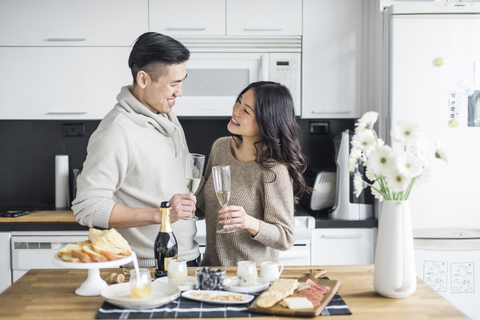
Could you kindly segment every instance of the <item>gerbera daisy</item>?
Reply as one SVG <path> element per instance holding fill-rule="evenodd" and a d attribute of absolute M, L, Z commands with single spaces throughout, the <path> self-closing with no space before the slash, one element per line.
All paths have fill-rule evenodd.
<path fill-rule="evenodd" d="M 382 189 L 381 188 L 380 183 L 377 181 L 376 180 L 371 188 L 371 192 L 373 196 L 381 202 L 385 199 L 384 198 L 383 195 L 378 191 Z"/>
<path fill-rule="evenodd" d="M 363 160 L 362 151 L 358 149 L 354 148 L 353 148 L 350 153 L 348 161 L 348 167 L 350 172 L 354 172 L 358 165 L 359 164 L 363 162 Z"/>
<path fill-rule="evenodd" d="M 369 111 L 371 112 L 366 112 L 355 124 L 356 128 L 355 129 L 355 133 L 359 133 L 365 130 L 372 130 L 374 125 L 378 118 L 378 113 L 373 111 Z"/>
<path fill-rule="evenodd" d="M 375 143 L 376 139 L 372 131 L 368 130 L 367 130 L 354 135 L 351 142 L 353 147 L 361 150 L 368 156 L 369 152 L 375 148 Z"/>
<path fill-rule="evenodd" d="M 444 160 L 447 164 L 448 163 L 448 159 L 445 151 L 440 143 L 441 142 L 436 141 L 435 144 L 436 149 L 435 156 L 436 158 Z"/>
<path fill-rule="evenodd" d="M 365 175 L 367 179 L 371 181 L 375 181 L 377 178 L 375 174 L 370 168 L 371 167 L 367 166 L 365 171 Z"/>
<path fill-rule="evenodd" d="M 384 176 L 394 168 L 395 158 L 395 154 L 392 150 L 390 146 L 385 145 L 383 146 L 374 148 L 369 155 L 368 161 L 368 165 L 369 169 L 371 169 L 374 174 L 380 175 L 384 175 Z"/>
<path fill-rule="evenodd" d="M 415 179 L 415 185 L 421 185 L 426 183 L 431 179 L 432 175 L 432 171 L 430 166 L 426 166 L 423 170 L 421 175 Z"/>
<path fill-rule="evenodd" d="M 362 178 L 361 174 L 358 171 L 354 176 L 354 192 L 357 198 L 358 197 L 359 197 L 362 192 L 368 185 Z"/>
<path fill-rule="evenodd" d="M 420 137 L 422 134 L 418 125 L 415 121 L 411 120 L 402 120 L 393 126 L 391 133 L 391 137 L 396 141 L 400 143 L 405 146 L 411 141 Z"/>
<path fill-rule="evenodd" d="M 422 172 L 423 168 L 423 164 L 421 160 L 414 153 L 410 152 L 403 152 L 396 157 L 395 166 L 399 173 L 407 178 L 411 179 L 419 176 Z"/>
<path fill-rule="evenodd" d="M 388 187 L 392 192 L 397 192 L 395 193 L 401 192 L 406 190 L 411 180 L 411 179 L 407 178 L 399 173 L 398 170 L 393 169 L 385 177 L 386 182 Z"/>

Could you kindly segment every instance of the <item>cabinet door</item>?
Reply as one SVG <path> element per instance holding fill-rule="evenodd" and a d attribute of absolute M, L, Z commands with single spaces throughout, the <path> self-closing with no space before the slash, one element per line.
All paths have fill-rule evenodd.
<path fill-rule="evenodd" d="M 175 1 L 165 0 L 150 0 L 149 16 L 150 18 L 150 31 L 153 31 L 169 35 L 225 35 L 225 0 L 179 0 Z"/>
<path fill-rule="evenodd" d="M 375 228 L 350 228 L 348 229 L 313 229 L 311 247 L 312 265 L 337 265 L 374 264 Z"/>
<path fill-rule="evenodd" d="M 302 118 L 356 118 L 361 116 L 362 88 L 362 0 L 304 0 L 303 9 L 303 53 L 302 86 L 303 90 L 302 97 Z"/>
<path fill-rule="evenodd" d="M 2 0 L 0 12 L 0 46 L 96 46 L 100 45 L 125 46 L 130 46 L 137 37 L 148 30 L 148 0 L 62 0 Z"/>
<path fill-rule="evenodd" d="M 302 0 L 226 0 L 227 6 L 227 35 L 302 35 Z"/>
<path fill-rule="evenodd" d="M 0 94 L 2 98 L 2 106 L 0 110 L 0 119 L 101 119 L 112 109 L 116 102 L 116 96 L 120 91 L 121 86 L 131 84 L 133 80 L 128 65 L 128 59 L 131 48 L 125 47 L 16 47 L 0 47 L 0 68 L 2 72 L 0 76 Z"/>

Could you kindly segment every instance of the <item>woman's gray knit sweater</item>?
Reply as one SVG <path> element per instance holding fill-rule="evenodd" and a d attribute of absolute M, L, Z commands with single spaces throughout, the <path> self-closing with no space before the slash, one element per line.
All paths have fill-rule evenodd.
<path fill-rule="evenodd" d="M 241 162 L 235 159 L 231 151 L 230 145 L 231 137 L 224 137 L 216 141 L 213 146 L 205 173 L 205 183 L 197 197 L 197 206 L 201 207 L 205 203 L 205 213 L 207 234 L 206 253 L 200 265 L 215 266 L 236 266 L 237 262 L 243 260 L 255 261 L 257 266 L 266 261 L 278 261 L 278 250 L 288 250 L 294 243 L 294 204 L 293 185 L 286 166 L 277 163 L 272 169 L 276 176 L 272 173 L 261 169 L 256 162 Z M 221 207 L 216 197 L 211 176 L 212 167 L 219 165 L 231 165 L 231 196 L 228 205 L 244 206 L 246 213 L 260 220 L 260 230 L 254 238 L 247 230 L 239 230 L 233 233 L 221 234 L 216 234 L 216 227 Z"/>

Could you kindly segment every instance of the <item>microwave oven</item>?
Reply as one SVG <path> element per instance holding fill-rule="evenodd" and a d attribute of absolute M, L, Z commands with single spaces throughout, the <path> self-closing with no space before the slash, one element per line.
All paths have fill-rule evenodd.
<path fill-rule="evenodd" d="M 251 48 L 247 45 L 237 49 L 229 42 L 229 52 L 225 52 L 223 45 L 226 39 L 222 39 L 200 52 L 199 46 L 189 46 L 188 41 L 183 42 L 191 52 L 190 58 L 187 62 L 187 77 L 183 84 L 183 96 L 176 99 L 176 103 L 173 112 L 178 116 L 231 116 L 233 107 L 239 93 L 252 82 L 261 81 L 274 81 L 284 84 L 290 91 L 294 100 L 296 115 L 300 115 L 301 71 L 301 56 L 300 49 L 287 49 L 283 53 L 281 48 L 259 47 Z M 243 39 L 230 39 L 235 42 Z"/>

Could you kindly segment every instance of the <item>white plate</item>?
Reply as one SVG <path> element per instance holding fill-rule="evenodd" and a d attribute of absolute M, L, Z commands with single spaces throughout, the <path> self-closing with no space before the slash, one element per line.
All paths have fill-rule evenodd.
<path fill-rule="evenodd" d="M 192 276 L 188 276 L 185 284 L 181 286 L 176 286 L 182 291 L 191 290 L 195 289 L 196 283 L 196 278 Z M 158 278 L 154 281 L 164 283 L 170 283 L 168 282 L 168 278 L 167 276 L 165 277 Z"/>
<path fill-rule="evenodd" d="M 257 276 L 257 280 L 255 286 L 249 287 L 242 287 L 238 285 L 238 281 L 237 277 L 231 277 L 229 278 L 230 282 L 228 286 L 223 286 L 223 289 L 228 291 L 237 292 L 250 293 L 263 291 L 269 287 L 269 282 L 263 278 Z"/>
<path fill-rule="evenodd" d="M 112 268 L 129 263 L 133 260 L 133 255 L 127 256 L 123 259 L 107 261 L 103 262 L 92 262 L 88 263 L 80 262 L 76 263 L 63 261 L 56 253 L 52 258 L 52 262 L 57 266 L 71 269 L 89 269 Z"/>
<path fill-rule="evenodd" d="M 148 309 L 157 307 L 165 304 L 179 297 L 181 293 L 177 286 L 171 285 L 167 283 L 156 282 L 152 282 L 151 294 L 147 297 L 143 298 L 132 298 L 130 291 L 130 284 L 128 283 L 115 284 L 103 289 L 100 294 L 111 304 L 124 308 L 133 309 Z"/>
<path fill-rule="evenodd" d="M 186 298 L 199 301 L 206 302 L 221 304 L 244 304 L 250 302 L 254 297 L 253 295 L 222 291 L 208 290 L 190 290 L 182 293 L 181 295 Z M 209 294 L 212 298 L 219 295 L 223 296 L 228 295 L 238 295 L 243 297 L 245 299 L 242 301 L 238 301 L 216 300 L 206 299 L 202 297 L 204 296 L 198 297 L 195 296 L 191 293 L 198 294 L 203 294 L 201 295 Z"/>

